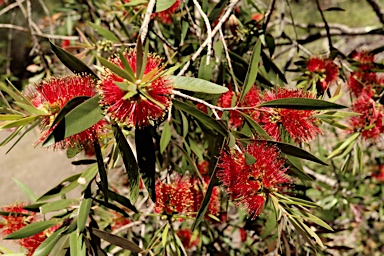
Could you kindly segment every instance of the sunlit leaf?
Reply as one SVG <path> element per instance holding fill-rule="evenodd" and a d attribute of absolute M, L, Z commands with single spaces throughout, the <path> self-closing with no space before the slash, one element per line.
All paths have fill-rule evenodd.
<path fill-rule="evenodd" d="M 106 29 L 101 26 L 91 22 L 89 22 L 89 24 L 92 28 L 96 30 L 98 34 L 102 36 L 104 38 L 116 43 L 119 43 L 120 41 L 116 35 L 112 32 L 107 29 Z"/>
<path fill-rule="evenodd" d="M 35 222 L 28 225 L 4 237 L 5 240 L 18 239 L 19 239 L 31 236 L 41 232 L 51 227 L 60 223 L 61 222 L 55 221 L 38 221 L 40 222 Z"/>
<path fill-rule="evenodd" d="M 251 61 L 249 65 L 245 81 L 243 87 L 240 97 L 239 101 L 242 101 L 254 84 L 255 83 L 259 68 L 260 55 L 261 51 L 261 40 L 258 40 L 253 50 L 251 58 Z"/>
<path fill-rule="evenodd" d="M 114 235 L 104 231 L 94 228 L 92 228 L 92 233 L 98 237 L 114 245 L 118 246 L 122 248 L 130 251 L 134 253 L 139 253 L 143 251 L 139 246 L 132 242 L 126 239 L 119 236 Z"/>
<path fill-rule="evenodd" d="M 180 76 L 171 76 L 171 80 L 172 80 L 174 84 L 176 89 L 180 89 L 189 91 L 205 93 L 210 94 L 219 94 L 224 93 L 228 91 L 228 88 L 213 83 L 202 79 L 190 77 Z"/>
<path fill-rule="evenodd" d="M 171 139 L 171 131 L 169 121 L 165 122 L 163 128 L 160 140 L 160 154 L 161 152 L 162 154 L 168 145 Z"/>
<path fill-rule="evenodd" d="M 333 109 L 337 109 L 346 108 L 345 106 L 330 102 L 322 100 L 306 98 L 280 98 L 282 99 L 273 100 L 265 102 L 257 106 L 260 107 L 285 108 L 289 109 L 306 110 L 318 110 Z"/>
<path fill-rule="evenodd" d="M 155 11 L 156 13 L 159 12 L 169 9 L 176 1 L 177 0 L 157 0 L 156 3 L 156 9 Z"/>

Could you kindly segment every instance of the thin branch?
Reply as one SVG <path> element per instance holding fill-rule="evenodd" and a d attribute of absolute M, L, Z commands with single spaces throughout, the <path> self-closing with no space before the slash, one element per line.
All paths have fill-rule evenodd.
<path fill-rule="evenodd" d="M 10 4 L 0 11 L 0 16 L 12 9 L 19 6 L 19 3 L 21 3 L 25 2 L 25 0 L 22 0 L 15 2 L 11 4 Z"/>
<path fill-rule="evenodd" d="M 169 48 L 167 43 L 166 43 L 164 44 L 163 45 L 164 51 L 167 57 L 169 63 L 172 64 L 173 64 L 172 59 L 169 52 Z M 165 42 L 166 41 L 162 34 L 160 27 L 157 21 L 154 21 L 154 23 L 155 27 L 158 32 L 158 36 L 164 38 Z"/>
<path fill-rule="evenodd" d="M 192 16 L 189 10 L 188 6 L 185 1 L 186 0 L 183 0 L 186 12 L 187 12 L 188 19 L 190 23 L 194 29 L 195 31 L 195 33 L 200 40 L 201 34 L 201 30 L 199 26 L 197 26 L 197 25 L 192 18 Z"/>
<path fill-rule="evenodd" d="M 337 183 L 338 183 L 337 180 L 332 179 L 327 176 L 316 172 L 304 166 L 303 168 L 305 173 L 306 173 L 314 177 L 317 181 L 322 182 L 328 185 L 333 188 L 336 187 Z"/>
<path fill-rule="evenodd" d="M 44 2 L 44 0 L 39 0 L 39 2 L 48 18 L 49 22 L 49 30 L 50 34 L 54 34 L 54 30 L 51 17 L 50 12 L 48 8 Z"/>
<path fill-rule="evenodd" d="M 224 36 L 221 29 L 219 31 L 221 40 L 222 42 L 226 57 L 228 64 L 228 66 L 230 70 L 231 75 L 232 75 L 235 87 L 235 92 L 239 92 L 238 84 L 235 77 L 232 65 L 230 56 L 229 55 L 228 49 L 226 44 Z"/>
<path fill-rule="evenodd" d="M 229 17 L 230 16 L 233 9 L 240 1 L 241 0 L 232 0 L 227 9 L 225 13 L 221 17 L 218 22 L 218 23 L 212 31 L 212 37 L 214 37 L 221 28 L 224 23 Z M 194 54 L 189 61 L 185 64 L 183 68 L 178 74 L 179 76 L 184 74 L 188 69 L 192 61 L 195 61 L 196 59 L 201 53 L 205 47 L 208 43 L 210 39 L 206 39 L 203 43 Z"/>
<path fill-rule="evenodd" d="M 380 7 L 379 3 L 377 3 L 377 0 L 367 0 L 367 1 L 371 6 L 379 19 L 382 24 L 384 25 L 384 10 L 381 8 Z"/>
<path fill-rule="evenodd" d="M 144 43 L 146 36 L 148 32 L 148 27 L 151 17 L 154 8 L 156 3 L 156 0 L 150 0 L 148 4 L 144 19 L 142 25 L 140 29 L 141 39 L 143 43 Z"/>
<path fill-rule="evenodd" d="M 207 54 L 206 65 L 209 65 L 211 54 L 212 56 L 212 40 L 213 38 L 212 33 L 212 29 L 208 18 L 206 14 L 205 14 L 197 0 L 193 0 L 194 3 L 198 11 L 202 17 L 206 25 L 207 31 L 207 39 L 209 40 L 207 43 L 208 48 L 207 49 Z"/>
<path fill-rule="evenodd" d="M 321 15 L 322 19 L 324 23 L 326 32 L 329 45 L 329 51 L 331 52 L 333 48 L 331 36 L 330 31 L 330 29 L 326 20 L 323 12 L 320 6 L 319 1 L 320 0 L 316 0 L 317 7 Z"/>
<path fill-rule="evenodd" d="M 271 3 L 269 8 L 265 15 L 265 22 L 263 24 L 263 28 L 264 32 L 266 30 L 272 14 L 275 7 L 276 1 L 277 0 L 273 0 Z"/>

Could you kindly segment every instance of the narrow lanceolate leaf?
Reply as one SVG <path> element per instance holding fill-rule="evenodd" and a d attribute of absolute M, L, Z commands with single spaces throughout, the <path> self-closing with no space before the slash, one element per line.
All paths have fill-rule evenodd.
<path fill-rule="evenodd" d="M 214 131 L 218 132 L 224 136 L 227 136 L 228 133 L 224 126 L 222 125 L 216 120 L 206 114 L 205 113 L 190 105 L 181 101 L 175 100 L 173 100 L 173 105 L 177 108 L 193 116 L 201 122 L 203 123 Z"/>
<path fill-rule="evenodd" d="M 254 84 L 255 83 L 259 68 L 260 55 L 261 51 L 261 40 L 258 40 L 253 50 L 252 56 L 251 57 L 251 61 L 249 65 L 246 77 L 244 84 L 239 101 L 243 100 L 243 99 L 247 94 Z"/>
<path fill-rule="evenodd" d="M 30 188 L 23 182 L 19 180 L 14 177 L 12 179 L 21 190 L 28 198 L 31 202 L 36 202 L 37 198 L 38 198 L 34 191 Z"/>
<path fill-rule="evenodd" d="M 135 206 L 131 203 L 129 199 L 121 195 L 116 193 L 113 191 L 109 190 L 108 193 L 110 197 L 110 199 L 114 201 L 119 203 L 124 206 L 136 213 L 138 213 L 138 212 Z"/>
<path fill-rule="evenodd" d="M 315 156 L 308 152 L 300 148 L 290 144 L 274 141 L 266 141 L 269 143 L 275 144 L 283 153 L 297 157 L 315 162 L 323 165 L 327 165 L 327 164 Z"/>
<path fill-rule="evenodd" d="M 67 178 L 62 181 L 57 185 L 44 194 L 39 198 L 35 201 L 39 202 L 51 199 L 64 194 L 70 191 L 78 186 L 77 180 L 80 176 L 82 174 L 76 174 Z"/>
<path fill-rule="evenodd" d="M 141 40 L 141 35 L 139 35 L 137 40 L 136 49 L 136 77 L 139 79 L 141 79 L 140 74 L 142 74 L 142 70 L 143 60 L 143 42 Z"/>
<path fill-rule="evenodd" d="M 51 212 L 65 209 L 70 206 L 74 204 L 77 200 L 75 199 L 61 199 L 63 200 L 59 200 L 47 203 L 40 207 L 40 212 L 44 214 Z"/>
<path fill-rule="evenodd" d="M 115 138 L 124 163 L 128 178 L 130 193 L 130 201 L 134 203 L 137 200 L 139 191 L 140 175 L 138 166 L 134 155 L 125 137 L 120 128 L 117 124 L 113 124 L 112 126 L 114 133 Z"/>
<path fill-rule="evenodd" d="M 135 139 L 137 155 L 138 164 L 141 176 L 151 198 L 153 202 L 156 202 L 155 182 L 156 160 L 155 149 L 151 133 L 150 128 L 146 128 L 140 129 L 137 128 L 135 131 Z"/>
<path fill-rule="evenodd" d="M 38 221 L 40 222 L 35 222 L 28 225 L 18 230 L 17 231 L 5 236 L 4 239 L 7 240 L 15 239 L 19 239 L 31 236 L 41 232 L 51 227 L 60 223 L 61 222 L 55 221 Z"/>
<path fill-rule="evenodd" d="M 126 239 L 119 236 L 114 235 L 104 231 L 94 228 L 92 228 L 92 233 L 96 236 L 114 245 L 118 246 L 122 248 L 130 251 L 134 253 L 139 253 L 143 251 L 138 245 Z"/>
<path fill-rule="evenodd" d="M 64 107 L 60 110 L 52 124 L 51 127 L 55 126 L 58 123 L 72 110 L 76 107 L 84 102 L 91 98 L 88 96 L 81 96 L 73 98 L 66 103 Z"/>
<path fill-rule="evenodd" d="M 242 112 L 240 112 L 243 117 L 245 120 L 256 134 L 263 138 L 267 139 L 272 140 L 272 139 L 266 131 L 256 122 L 249 116 Z"/>
<path fill-rule="evenodd" d="M 157 0 L 156 3 L 156 9 L 155 11 L 156 13 L 159 12 L 169 9 L 176 1 L 177 0 Z"/>
<path fill-rule="evenodd" d="M 92 76 L 98 79 L 97 75 L 86 65 L 80 60 L 76 57 L 63 49 L 60 47 L 50 42 L 52 50 L 63 64 L 74 73 L 77 74 L 87 74 Z"/>
<path fill-rule="evenodd" d="M 84 229 L 86 225 L 88 217 L 92 204 L 92 198 L 83 198 L 78 212 L 77 225 L 77 232 L 80 234 Z"/>
<path fill-rule="evenodd" d="M 346 108 L 345 106 L 330 102 L 322 100 L 313 99 L 307 98 L 283 98 L 281 99 L 274 100 L 266 102 L 265 102 L 257 106 L 260 107 L 285 108 L 289 109 L 306 110 L 318 110 L 335 109 L 339 109 Z"/>
<path fill-rule="evenodd" d="M 343 153 L 345 149 L 353 143 L 359 137 L 360 133 L 357 132 L 357 133 L 352 134 L 349 138 L 345 140 L 327 157 L 327 161 L 329 159 L 335 158 L 334 157 L 339 155 Z"/>
<path fill-rule="evenodd" d="M 112 32 L 107 29 L 106 29 L 101 26 L 91 22 L 89 22 L 89 24 L 92 28 L 96 30 L 98 34 L 102 36 L 102 37 L 107 39 L 116 43 L 119 43 L 120 41 L 116 35 Z"/>
<path fill-rule="evenodd" d="M 174 88 L 179 89 L 195 92 L 207 93 L 208 94 L 220 94 L 224 93 L 228 91 L 228 88 L 213 83 L 202 79 L 190 77 L 180 76 L 171 76 L 171 80 L 172 80 L 174 84 Z"/>
<path fill-rule="evenodd" d="M 168 121 L 164 123 L 164 125 L 161 136 L 160 143 L 160 153 L 163 153 L 164 151 L 168 145 L 171 139 L 171 131 L 169 122 Z"/>
<path fill-rule="evenodd" d="M 36 108 L 35 106 L 31 106 L 30 104 L 26 104 L 21 102 L 15 102 L 16 105 L 22 108 L 28 112 L 29 114 L 34 115 L 46 115 L 47 113 L 43 111 Z"/>
<path fill-rule="evenodd" d="M 129 63 L 124 54 L 121 50 L 119 53 L 119 57 L 123 65 L 124 70 L 128 73 L 130 77 L 129 81 L 132 81 L 130 82 L 135 83 L 135 75 L 130 64 Z"/>
<path fill-rule="evenodd" d="M 100 145 L 98 140 L 97 139 L 94 143 L 94 146 L 95 152 L 98 168 L 99 173 L 100 177 L 101 188 L 102 190 L 105 203 L 108 204 L 108 179 L 105 167 L 104 160 L 101 150 Z"/>
<path fill-rule="evenodd" d="M 45 256 L 49 255 L 49 254 L 53 248 L 57 243 L 62 236 L 61 231 L 62 233 L 63 229 L 58 229 L 51 235 L 41 243 L 38 247 L 34 252 L 32 256 Z"/>
<path fill-rule="evenodd" d="M 194 162 L 190 155 L 190 154 L 187 153 L 182 147 L 175 143 L 174 145 L 180 150 L 187 161 L 192 168 L 193 173 L 197 175 L 201 182 L 203 181 L 203 179 L 195 164 L 195 160 Z"/>
<path fill-rule="evenodd" d="M 100 99 L 98 94 L 77 106 L 65 115 L 65 116 L 57 125 L 53 131 L 44 142 L 42 146 L 49 146 L 66 138 L 81 132 L 91 127 L 100 121 L 104 116 L 98 102 Z"/>
<path fill-rule="evenodd" d="M 20 119 L 14 121 L 8 122 L 2 126 L 0 126 L 0 130 L 2 129 L 6 129 L 10 128 L 17 127 L 29 124 L 33 122 L 40 117 L 36 116 L 30 116 L 28 117 L 27 117 Z"/>
<path fill-rule="evenodd" d="M 113 63 L 102 57 L 98 56 L 97 57 L 97 58 L 103 66 L 104 66 L 109 69 L 114 73 L 124 79 L 129 80 L 127 81 L 132 81 L 132 77 L 128 72 L 121 68 L 117 65 Z"/>

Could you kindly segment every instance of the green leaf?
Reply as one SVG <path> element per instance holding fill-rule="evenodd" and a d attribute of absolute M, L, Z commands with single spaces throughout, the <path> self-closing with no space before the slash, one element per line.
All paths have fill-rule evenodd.
<path fill-rule="evenodd" d="M 190 155 L 190 154 L 187 153 L 182 147 L 175 143 L 173 143 L 182 153 L 185 158 L 189 164 L 192 168 L 193 173 L 195 173 L 202 183 L 202 179 L 203 180 L 201 175 L 198 169 L 195 164 L 195 160 L 194 162 Z"/>
<path fill-rule="evenodd" d="M 308 181 L 312 181 L 313 180 L 308 174 L 303 171 L 303 168 L 301 163 L 300 158 L 295 157 L 286 154 L 285 156 L 287 164 L 289 164 L 290 165 L 289 170 L 290 175 L 297 177 L 303 181 L 308 180 Z"/>
<path fill-rule="evenodd" d="M 269 143 L 275 144 L 283 153 L 304 159 L 314 162 L 324 165 L 329 165 L 327 164 L 315 156 L 308 152 L 300 148 L 290 144 L 274 141 L 266 141 Z"/>
<path fill-rule="evenodd" d="M 68 113 L 76 107 L 84 102 L 91 98 L 88 96 L 79 96 L 71 99 L 67 102 L 59 112 L 53 122 L 51 126 L 52 127 L 53 127 L 57 124 L 62 120 L 63 120 Z"/>
<path fill-rule="evenodd" d="M 224 136 L 227 136 L 228 133 L 226 129 L 216 120 L 199 110 L 195 107 L 181 101 L 177 100 L 173 100 L 173 103 L 175 107 L 193 116 L 200 121 L 206 125 L 211 129 L 214 131 L 218 132 Z"/>
<path fill-rule="evenodd" d="M 134 203 L 137 200 L 139 191 L 140 175 L 137 163 L 134 155 L 125 137 L 120 128 L 117 124 L 113 124 L 112 126 L 115 138 L 118 145 L 119 150 L 123 160 L 126 171 L 128 175 L 130 201 Z"/>
<path fill-rule="evenodd" d="M 69 236 L 61 236 L 50 253 L 50 255 L 60 256 L 64 256 L 68 254 L 67 253 L 69 245 Z"/>
<path fill-rule="evenodd" d="M 220 0 L 222 1 L 218 1 L 218 2 L 209 14 L 208 18 L 209 18 L 210 23 L 212 23 L 217 20 L 222 13 L 224 9 L 227 5 L 228 4 L 228 0 Z"/>
<path fill-rule="evenodd" d="M 256 122 L 249 116 L 242 112 L 240 112 L 243 117 L 247 123 L 248 123 L 255 133 L 259 135 L 261 137 L 269 140 L 273 140 L 272 139 L 266 131 Z"/>
<path fill-rule="evenodd" d="M 156 202 L 155 182 L 156 166 L 156 161 L 155 148 L 150 130 L 150 128 L 146 127 L 141 129 L 136 128 L 135 133 L 135 140 L 137 156 L 138 164 L 142 179 L 148 191 L 149 195 L 153 202 Z"/>
<path fill-rule="evenodd" d="M 2 126 L 1 125 L 0 130 L 5 129 L 7 129 L 15 127 L 23 126 L 29 124 L 33 122 L 40 117 L 38 116 L 31 116 L 20 119 L 16 120 L 17 121 L 8 122 Z"/>
<path fill-rule="evenodd" d="M 171 132 L 170 125 L 168 121 L 167 120 L 164 124 L 160 140 L 160 153 L 163 153 L 166 148 L 168 145 L 171 139 Z"/>
<path fill-rule="evenodd" d="M 17 102 L 21 102 L 26 103 L 31 106 L 33 106 L 33 105 L 18 89 L 8 80 L 7 80 L 9 85 L 10 86 L 8 86 L 2 82 L 0 82 L 0 90 L 4 91 L 5 92 L 10 96 L 11 96 L 14 101 Z"/>
<path fill-rule="evenodd" d="M 261 238 L 264 239 L 276 228 L 277 223 L 276 214 L 275 214 L 271 212 L 268 216 L 266 220 L 265 227 L 261 234 Z"/>
<path fill-rule="evenodd" d="M 256 107 L 262 107 L 283 108 L 291 109 L 304 110 L 318 110 L 333 109 L 337 109 L 346 108 L 345 106 L 330 102 L 322 100 L 313 99 L 307 98 L 283 98 L 275 100 L 274 100 L 262 103 Z"/>
<path fill-rule="evenodd" d="M 116 43 L 120 43 L 120 41 L 116 35 L 112 32 L 107 29 L 106 29 L 101 26 L 91 22 L 89 22 L 89 24 L 92 28 L 96 30 L 98 34 L 107 39 Z"/>
<path fill-rule="evenodd" d="M 177 1 L 175 0 L 157 0 L 156 3 L 156 8 L 155 12 L 157 13 L 168 9 Z"/>
<path fill-rule="evenodd" d="M 137 79 L 141 79 L 143 72 L 142 70 L 144 61 L 146 62 L 146 60 L 144 60 L 143 51 L 143 47 L 142 43 L 143 43 L 141 40 L 141 36 L 139 35 L 137 39 L 136 50 L 136 75 Z"/>
<path fill-rule="evenodd" d="M 74 73 L 77 74 L 87 74 L 92 76 L 97 79 L 98 79 L 97 75 L 86 65 L 80 60 L 76 57 L 63 49 L 60 47 L 50 42 L 52 50 L 63 64 Z"/>
<path fill-rule="evenodd" d="M 16 114 L 0 114 L 0 121 L 4 121 L 17 120 L 22 119 L 24 116 Z"/>
<path fill-rule="evenodd" d="M 256 162 L 256 158 L 251 155 L 250 154 L 246 152 L 245 155 L 245 161 L 247 165 L 251 165 L 255 163 Z"/>
<path fill-rule="evenodd" d="M 65 209 L 74 204 L 74 203 L 78 201 L 75 199 L 61 199 L 63 200 L 59 200 L 51 202 L 50 202 L 41 206 L 40 209 L 41 213 L 46 214 L 46 213 L 56 211 Z"/>
<path fill-rule="evenodd" d="M 183 244 L 178 236 L 174 230 L 172 229 L 173 234 L 175 238 L 176 242 L 178 246 L 181 250 L 183 253 L 183 255 L 188 255 L 185 249 Z"/>
<path fill-rule="evenodd" d="M 129 80 L 127 81 L 131 81 L 133 80 L 131 74 L 130 76 L 129 72 L 128 72 L 121 68 L 117 65 L 113 63 L 102 57 L 98 56 L 95 57 L 100 61 L 100 62 L 102 65 L 109 69 L 114 73 L 124 79 Z"/>
<path fill-rule="evenodd" d="M 0 143 L 0 147 L 2 147 L 9 143 L 12 140 L 16 137 L 25 126 L 21 126 L 19 127 L 13 132 L 4 140 Z"/>
<path fill-rule="evenodd" d="M 104 118 L 104 116 L 98 102 L 100 99 L 98 94 L 77 106 L 68 113 L 57 125 L 51 134 L 47 138 L 44 142 L 42 146 L 49 146 L 66 138 L 81 132 L 91 127 L 97 123 Z"/>
<path fill-rule="evenodd" d="M 121 61 L 125 71 L 127 72 L 130 77 L 129 81 L 132 81 L 130 82 L 135 83 L 136 80 L 135 75 L 130 64 L 125 56 L 124 52 L 120 51 L 119 52 L 119 57 Z M 127 54 L 129 54 L 128 52 Z"/>
<path fill-rule="evenodd" d="M 25 238 L 34 235 L 43 231 L 55 225 L 60 224 L 60 222 L 56 221 L 38 221 L 40 222 L 35 222 L 28 225 L 4 237 L 5 240 L 18 239 Z"/>
<path fill-rule="evenodd" d="M 35 201 L 38 202 L 45 201 L 62 195 L 72 190 L 78 186 L 79 185 L 77 181 L 81 174 L 77 174 L 67 178 L 62 181 L 57 185 L 44 194 L 39 198 Z"/>
<path fill-rule="evenodd" d="M 196 229 L 199 226 L 203 219 L 208 208 L 211 197 L 212 192 L 214 187 L 214 184 L 218 182 L 218 180 L 216 176 L 216 167 L 212 173 L 208 187 L 203 200 L 200 207 L 195 220 L 192 226 L 192 231 Z"/>
<path fill-rule="evenodd" d="M 24 194 L 25 195 L 26 195 L 31 202 L 36 202 L 37 198 L 37 196 L 34 191 L 30 188 L 23 182 L 19 180 L 14 177 L 12 179 Z"/>
<path fill-rule="evenodd" d="M 51 235 L 46 239 L 37 247 L 32 256 L 47 256 L 55 246 L 59 240 L 62 236 L 60 233 L 64 230 L 60 229 L 58 229 Z"/>
<path fill-rule="evenodd" d="M 210 94 L 219 94 L 224 93 L 228 91 L 228 88 L 213 83 L 202 79 L 190 77 L 180 76 L 171 76 L 172 81 L 173 79 L 174 84 L 174 88 L 179 89 L 196 92 L 198 92 Z"/>
<path fill-rule="evenodd" d="M 29 128 L 24 131 L 13 144 L 7 151 L 6 154 L 8 154 L 24 136 L 36 127 L 40 122 L 40 120 L 37 120 L 35 123 L 31 124 Z M 21 126 L 15 131 L 18 131 L 24 128 L 26 126 Z M 2 145 L 3 144 L 0 144 L 0 148 Z M 9 139 L 9 138 L 10 137 L 6 138 Z"/>
<path fill-rule="evenodd" d="M 87 184 L 97 175 L 98 171 L 98 167 L 96 164 L 91 166 L 88 169 L 83 172 L 79 178 L 78 178 L 76 183 L 79 184 L 85 185 Z"/>
<path fill-rule="evenodd" d="M 115 201 L 126 207 L 136 213 L 138 213 L 138 212 L 135 206 L 131 203 L 129 199 L 121 195 L 116 193 L 113 191 L 109 190 L 108 192 L 111 200 Z"/>
<path fill-rule="evenodd" d="M 207 55 L 205 55 L 201 58 L 200 65 L 198 73 L 198 78 L 201 79 L 208 81 L 212 80 L 211 79 L 212 73 L 212 69 L 215 63 L 212 61 L 212 57 L 210 60 L 208 64 L 207 63 Z"/>
<path fill-rule="evenodd" d="M 93 234 L 98 237 L 114 245 L 118 246 L 122 248 L 130 251 L 134 253 L 139 253 L 143 251 L 139 246 L 132 242 L 126 239 L 109 233 L 95 228 L 91 228 Z"/>
<path fill-rule="evenodd" d="M 93 143 L 96 157 L 98 169 L 100 177 L 101 188 L 102 190 L 105 203 L 108 204 L 108 179 L 105 167 L 104 160 L 101 150 L 100 145 L 98 140 L 97 140 Z"/>
<path fill-rule="evenodd" d="M 242 101 L 252 87 L 255 83 L 259 68 L 260 55 L 261 51 L 261 40 L 257 40 L 257 42 L 253 50 L 251 58 L 251 62 L 249 65 L 246 77 L 244 84 L 239 101 Z"/>
<path fill-rule="evenodd" d="M 359 137 L 360 133 L 359 132 L 355 132 L 357 133 L 352 134 L 349 138 L 345 140 L 337 147 L 336 148 L 327 158 L 327 160 L 331 159 L 340 154 L 342 154 L 343 151 Z"/>
<path fill-rule="evenodd" d="M 167 240 L 169 228 L 169 225 L 167 224 L 164 229 L 163 233 L 162 234 L 162 238 L 161 240 L 163 248 L 165 248 L 166 244 L 167 244 Z"/>
<path fill-rule="evenodd" d="M 20 102 L 14 102 L 16 105 L 22 108 L 28 112 L 29 114 L 34 115 L 46 115 L 47 113 L 43 111 L 38 109 L 34 106 L 29 105 L 31 104 L 27 104 Z"/>
<path fill-rule="evenodd" d="M 92 198 L 86 198 L 84 197 L 81 202 L 80 207 L 78 212 L 77 221 L 77 233 L 80 234 L 84 229 L 86 225 L 90 211 L 92 204 Z"/>

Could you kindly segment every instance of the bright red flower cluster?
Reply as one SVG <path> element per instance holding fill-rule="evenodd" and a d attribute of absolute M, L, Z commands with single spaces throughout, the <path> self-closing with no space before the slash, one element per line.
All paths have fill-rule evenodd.
<path fill-rule="evenodd" d="M 317 57 L 312 57 L 314 58 L 310 58 L 307 62 L 307 69 L 312 75 L 312 77 L 316 79 L 316 83 L 318 92 L 320 88 L 320 93 L 324 92 L 329 86 L 329 85 L 337 79 L 339 73 L 338 66 L 330 59 L 325 59 Z"/>
<path fill-rule="evenodd" d="M 27 87 L 25 94 L 35 107 L 45 112 L 47 114 L 41 117 L 41 130 L 43 135 L 38 142 L 44 141 L 53 130 L 52 123 L 54 119 L 63 107 L 71 100 L 80 96 L 92 97 L 96 95 L 96 82 L 91 76 L 81 76 L 73 75 L 60 78 L 50 78 L 32 86 Z M 104 133 L 106 122 L 102 120 L 88 129 L 84 131 L 69 137 L 57 143 L 52 147 L 64 149 L 70 147 L 93 148 L 93 142 L 97 140 Z"/>
<path fill-rule="evenodd" d="M 169 8 L 163 11 L 155 13 L 152 14 L 152 17 L 154 17 L 158 19 L 162 22 L 166 24 L 172 24 L 173 20 L 172 15 L 176 12 L 180 5 L 180 0 L 176 0 L 174 4 Z"/>
<path fill-rule="evenodd" d="M 219 159 L 217 176 L 228 193 L 234 201 L 236 206 L 242 205 L 248 212 L 251 216 L 256 217 L 262 211 L 265 201 L 269 194 L 278 191 L 282 185 L 290 181 L 285 173 L 287 169 L 284 166 L 285 161 L 280 156 L 280 152 L 276 146 L 267 144 L 268 143 L 256 141 L 240 151 L 234 151 L 228 152 L 226 149 L 222 151 Z"/>
<path fill-rule="evenodd" d="M 247 94 L 242 101 L 236 100 L 241 95 L 235 95 L 234 91 L 229 91 L 221 95 L 217 103 L 217 107 L 228 108 L 232 108 L 232 101 L 236 102 L 235 106 L 242 107 L 255 107 L 261 102 L 261 98 L 260 93 L 256 86 L 253 86 Z M 229 127 L 236 128 L 242 125 L 244 120 L 240 112 L 233 110 L 229 110 Z M 259 116 L 259 112 L 252 109 L 244 109 L 243 112 L 250 115 L 253 119 L 257 120 Z M 220 118 L 223 113 L 219 113 Z"/>
<path fill-rule="evenodd" d="M 176 233 L 178 237 L 179 237 L 185 249 L 189 249 L 195 246 L 199 243 L 199 240 L 197 236 L 193 241 L 192 238 L 192 233 L 190 229 L 179 229 Z"/>
<path fill-rule="evenodd" d="M 19 230 L 24 227 L 34 222 L 38 221 L 36 213 L 28 211 L 22 208 L 26 205 L 18 203 L 10 206 L 2 207 L 2 211 L 11 213 L 15 213 L 14 215 L 2 216 L 3 223 L 0 222 L 0 227 L 2 235 L 7 235 Z M 32 236 L 16 240 L 19 245 L 23 247 L 27 250 L 27 256 L 31 256 L 36 249 L 47 237 L 47 232 L 43 231 Z M 54 231 L 52 228 L 48 231 Z M 23 215 L 17 215 L 21 213 Z M 55 230 L 58 227 L 54 227 Z"/>
<path fill-rule="evenodd" d="M 168 78 L 160 75 L 163 69 L 162 64 L 162 59 L 150 53 L 147 57 L 143 78 L 141 80 L 137 79 L 135 83 L 131 83 L 126 90 L 121 89 L 115 82 L 128 82 L 111 71 L 106 69 L 100 82 L 99 87 L 101 95 L 101 103 L 106 109 L 106 113 L 113 119 L 130 127 L 142 127 L 150 125 L 162 119 L 171 105 L 171 97 L 173 85 Z M 135 74 L 136 72 L 136 51 L 126 52 L 124 55 Z M 123 69 L 123 65 L 119 57 L 109 59 L 111 62 L 119 66 Z M 125 97 L 129 92 L 132 96 Z"/>
<path fill-rule="evenodd" d="M 280 126 L 286 130 L 292 139 L 296 142 L 307 142 L 313 139 L 317 135 L 321 133 L 318 119 L 313 116 L 318 112 L 311 110 L 300 110 L 280 108 L 263 108 L 261 113 L 260 122 L 263 127 L 270 136 L 277 141 L 281 141 L 280 130 Z M 264 101 L 268 101 L 285 98 L 307 98 L 314 99 L 315 95 L 310 92 L 298 89 L 278 88 L 275 90 L 268 91 L 264 96 Z"/>
<path fill-rule="evenodd" d="M 358 131 L 361 132 L 362 137 L 366 139 L 377 139 L 384 131 L 383 123 L 384 109 L 382 105 L 377 103 L 373 100 L 374 92 L 369 88 L 367 88 L 362 91 L 360 95 L 357 99 L 353 104 L 352 109 L 353 111 L 362 114 L 359 116 L 351 117 L 351 121 L 354 131 Z"/>
<path fill-rule="evenodd" d="M 197 178 L 192 178 L 185 180 L 179 178 L 175 181 L 169 184 L 161 182 L 159 179 L 156 185 L 156 203 L 155 212 L 160 213 L 170 214 L 177 213 L 187 213 L 198 212 L 199 209 L 204 197 L 201 186 L 206 190 L 209 182 L 209 178 L 204 177 L 204 181 L 202 185 Z M 219 208 L 219 188 L 215 187 L 212 192 L 210 202 L 208 206 L 207 214 L 217 215 Z"/>

